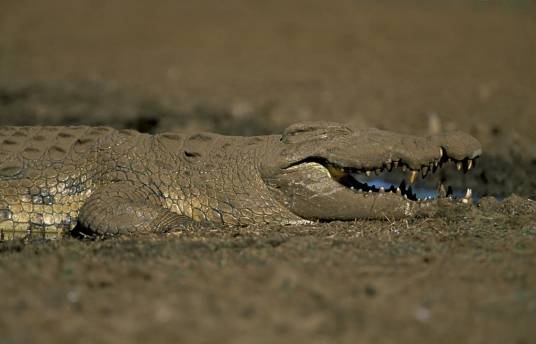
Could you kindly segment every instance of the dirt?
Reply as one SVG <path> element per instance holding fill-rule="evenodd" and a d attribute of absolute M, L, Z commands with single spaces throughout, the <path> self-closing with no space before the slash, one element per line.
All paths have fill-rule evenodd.
<path fill-rule="evenodd" d="M 536 193 L 536 6 L 530 1 L 487 2 L 469 1 L 448 5 L 439 2 L 343 1 L 328 5 L 323 1 L 217 2 L 81 1 L 54 0 L 41 2 L 3 0 L 0 4 L 0 125 L 85 124 L 135 128 L 145 132 L 210 130 L 228 134 L 251 135 L 277 132 L 290 123 L 301 120 L 327 119 L 418 134 L 454 129 L 470 132 L 484 144 L 484 155 L 478 160 L 476 170 L 462 180 L 482 198 L 478 206 L 446 208 L 435 217 L 395 221 L 367 221 L 323 223 L 309 226 L 255 226 L 243 228 L 200 228 L 170 235 L 139 239 L 94 241 L 71 237 L 56 242 L 0 242 L 0 343 L 85 342 L 170 342 L 295 343 L 404 342 L 531 343 L 536 341 Z"/>

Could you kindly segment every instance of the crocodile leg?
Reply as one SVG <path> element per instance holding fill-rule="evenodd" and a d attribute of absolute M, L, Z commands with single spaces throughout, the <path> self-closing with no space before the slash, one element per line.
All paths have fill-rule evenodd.
<path fill-rule="evenodd" d="M 131 235 L 151 233 L 162 233 L 185 228 L 195 223 L 192 219 L 186 216 L 174 213 L 162 206 L 157 196 L 145 186 L 127 182 L 118 182 L 102 186 L 91 195 L 80 210 L 79 220 L 80 225 L 91 233 L 104 236 L 112 236 Z"/>

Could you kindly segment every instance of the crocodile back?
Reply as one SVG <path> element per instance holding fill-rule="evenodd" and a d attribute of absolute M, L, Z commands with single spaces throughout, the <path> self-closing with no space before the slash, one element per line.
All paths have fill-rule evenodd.
<path fill-rule="evenodd" d="M 90 194 L 97 163 L 96 148 L 114 133 L 114 129 L 102 127 L 81 127 L 0 127 L 0 239 L 8 239 L 35 233 L 47 236 L 54 236 L 72 228 L 76 222 L 79 208 Z"/>

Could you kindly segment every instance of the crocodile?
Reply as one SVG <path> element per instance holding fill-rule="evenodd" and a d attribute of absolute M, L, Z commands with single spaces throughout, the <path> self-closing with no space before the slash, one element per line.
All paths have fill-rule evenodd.
<path fill-rule="evenodd" d="M 205 133 L 191 134 L 165 133 L 153 135 L 130 130 L 118 130 L 106 127 L 67 126 L 0 127 L 0 240 L 31 237 L 58 238 L 72 231 L 76 225 L 95 236 L 107 237 L 169 232 L 204 223 L 215 224 L 246 225 L 264 223 L 295 224 L 337 220 L 397 218 L 426 214 L 437 204 L 437 200 L 419 200 L 404 183 L 400 187 L 378 188 L 359 179 L 384 171 L 400 170 L 406 172 L 408 185 L 420 174 L 424 177 L 449 161 L 454 161 L 459 169 L 470 170 L 481 153 L 480 143 L 470 135 L 457 131 L 431 136 L 413 136 L 375 129 L 361 129 L 342 124 L 329 122 L 302 122 L 290 126 L 278 135 L 242 137 Z"/>

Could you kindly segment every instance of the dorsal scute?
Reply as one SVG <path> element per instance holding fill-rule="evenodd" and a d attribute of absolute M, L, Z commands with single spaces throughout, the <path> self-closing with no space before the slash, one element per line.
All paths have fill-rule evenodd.
<path fill-rule="evenodd" d="M 44 166 L 50 163 L 58 163 L 64 161 L 73 151 L 77 157 L 83 158 L 80 154 L 88 151 L 103 137 L 113 132 L 115 129 L 104 127 L 70 126 L 52 126 L 30 127 L 0 126 L 0 178 L 19 178 L 24 176 L 24 169 L 30 166 Z"/>

